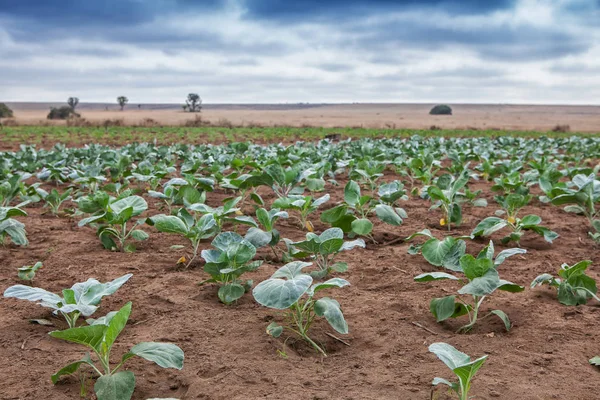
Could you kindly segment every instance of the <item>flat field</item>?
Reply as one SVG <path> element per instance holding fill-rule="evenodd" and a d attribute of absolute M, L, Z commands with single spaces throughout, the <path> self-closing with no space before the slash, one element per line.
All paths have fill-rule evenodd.
<path fill-rule="evenodd" d="M 433 116 L 428 114 L 433 104 L 340 104 L 239 105 L 215 105 L 207 104 L 203 110 L 202 117 L 205 121 L 218 125 L 232 124 L 238 126 L 275 126 L 354 127 L 385 129 L 428 129 L 434 125 L 443 129 L 480 130 L 519 130 L 550 131 L 558 125 L 569 126 L 572 132 L 600 132 L 600 107 L 594 106 L 492 105 L 452 104 L 453 116 Z M 177 126 L 195 118 L 194 114 L 184 112 L 179 105 L 142 104 L 138 109 L 138 104 L 130 103 L 122 113 L 116 104 L 91 104 L 82 103 L 77 109 L 83 118 L 93 123 L 101 123 L 106 120 L 121 120 L 128 125 L 139 125 L 150 119 L 161 125 Z M 15 111 L 15 117 L 18 123 L 32 125 L 47 123 L 46 116 L 50 107 L 64 105 L 51 103 L 7 103 Z M 65 122 L 50 122 L 59 125 Z"/>
<path fill-rule="evenodd" d="M 0 289 L 21 283 L 16 268 L 42 260 L 43 264 L 32 284 L 56 293 L 93 276 L 103 283 L 128 273 L 134 276 L 114 294 L 103 299 L 95 318 L 122 307 L 128 301 L 133 301 L 133 314 L 112 352 L 118 360 L 132 345 L 144 341 L 174 342 L 186 353 L 183 370 L 165 369 L 135 357 L 126 366 L 137 375 L 134 400 L 158 397 L 183 399 L 355 399 L 356 400 L 453 398 L 439 388 L 434 395 L 430 381 L 436 376 L 453 379 L 451 371 L 427 350 L 430 343 L 445 342 L 474 357 L 489 357 L 474 379 L 472 393 L 477 399 L 597 399 L 599 370 L 587 362 L 600 353 L 600 303 L 592 299 L 586 305 L 568 306 L 559 303 L 556 290 L 547 286 L 530 289 L 531 280 L 546 272 L 556 276 L 562 262 L 571 265 L 585 259 L 593 262 L 587 271 L 591 278 L 600 279 L 598 245 L 587 232 L 595 232 L 585 216 L 566 212 L 539 196 L 555 196 L 562 185 L 579 179 L 576 175 L 598 179 L 600 139 L 594 135 L 571 137 L 556 133 L 552 139 L 538 133 L 536 139 L 500 135 L 497 131 L 342 130 L 264 128 L 98 128 L 32 127 L 3 127 L 0 145 L 0 184 L 16 173 L 32 172 L 9 205 L 32 201 L 21 208 L 28 213 L 24 217 L 14 217 L 25 225 L 29 246 L 18 246 L 9 240 L 0 248 Z M 272 320 L 282 323 L 281 312 L 261 306 L 247 293 L 228 307 L 217 298 L 218 285 L 197 283 L 208 278 L 200 256 L 187 269 L 176 263 L 183 255 L 189 259 L 190 245 L 183 236 L 159 232 L 154 226 L 140 225 L 150 238 L 137 243 L 135 253 L 105 250 L 92 227 L 77 224 L 85 215 L 68 211 L 79 209 L 75 201 L 100 190 L 117 196 L 109 182 L 128 184 L 132 194 L 143 197 L 149 208 L 138 217 L 142 219 L 169 212 L 163 201 L 149 195 L 149 185 L 156 184 L 157 192 L 173 177 L 187 177 L 189 185 L 202 192 L 199 177 L 214 180 L 214 190 L 206 192 L 206 204 L 216 209 L 229 198 L 256 192 L 268 210 L 279 197 L 269 183 L 248 190 L 231 190 L 231 180 L 243 173 L 258 177 L 280 164 L 285 171 L 315 171 L 293 184 L 316 198 L 327 195 L 331 198 L 307 217 L 319 234 L 333 226 L 322 213 L 349 202 L 344 189 L 351 180 L 373 198 L 371 205 L 384 203 L 378 191 L 383 183 L 403 181 L 406 198 L 393 202 L 407 212 L 401 224 L 384 223 L 373 211 L 364 216 L 374 224 L 371 234 L 361 236 L 367 246 L 339 253 L 335 260 L 348 263 L 348 272 L 333 272 L 331 276 L 347 279 L 349 287 L 328 289 L 325 294 L 339 301 L 349 327 L 349 334 L 336 333 L 324 319 L 316 319 L 310 336 L 328 352 L 323 358 L 308 344 L 287 331 L 277 339 L 266 334 L 266 327 Z M 502 208 L 495 197 L 507 193 L 531 193 L 531 201 L 518 212 L 518 218 L 535 213 L 542 219 L 541 225 L 560 235 L 550 243 L 530 229 L 525 231 L 519 243 L 501 243 L 509 228 L 494 233 L 490 237 L 465 239 L 467 254 L 477 255 L 492 239 L 497 253 L 519 247 L 527 251 L 509 258 L 497 269 L 501 278 L 525 287 L 517 294 L 498 290 L 482 302 L 482 316 L 495 308 L 505 312 L 513 325 L 509 332 L 495 315 L 478 321 L 472 330 L 461 335 L 455 331 L 469 321 L 466 315 L 438 323 L 430 312 L 430 299 L 456 294 L 462 284 L 455 281 L 417 282 L 412 278 L 423 273 L 444 271 L 464 279 L 464 274 L 428 263 L 422 254 L 409 254 L 410 246 L 427 240 L 421 237 L 406 241 L 409 235 L 427 228 L 435 238 L 469 236 L 480 222 Z M 77 376 L 63 377 L 56 386 L 50 380 L 50 375 L 84 355 L 83 347 L 52 338 L 47 333 L 67 326 L 51 310 L 26 301 L 6 298 L 0 301 L 0 399 L 67 399 L 79 398 L 80 386 Z M 462 203 L 462 223 L 450 231 L 440 225 L 441 209 L 430 209 L 434 202 L 426 194 L 428 185 L 441 185 L 445 175 L 468 176 L 467 187 L 487 201 L 487 207 L 476 207 L 469 200 Z M 268 246 L 258 248 L 254 260 L 264 260 L 261 267 L 242 276 L 259 284 L 284 264 L 280 257 L 287 247 L 280 241 L 276 258 Z M 72 198 L 53 216 L 43 200 L 35 202 L 34 183 L 46 191 L 73 189 Z M 289 218 L 280 218 L 275 225 L 281 237 L 300 242 L 306 235 L 306 227 L 298 222 L 299 211 L 288 208 Z M 314 139 L 331 133 L 362 137 L 351 142 L 320 142 Z M 242 214 L 256 219 L 257 205 L 248 196 L 238 205 Z M 224 219 L 222 229 L 245 235 L 249 228 L 230 219 Z M 54 170 L 54 180 L 43 180 L 34 176 L 45 168 Z M 550 176 L 556 191 L 547 194 L 539 184 Z M 86 177 L 100 175 L 108 179 L 95 188 Z M 54 327 L 29 323 L 30 319 L 49 319 Z M 211 249 L 211 237 L 200 241 L 199 250 Z M 87 398 L 93 398 L 92 380 L 87 380 Z M 132 173 L 158 176 L 149 182 Z M 19 147 L 19 144 L 35 143 L 37 148 Z M 161 178 L 159 170 L 175 168 Z M 127 144 L 135 140 L 159 144 Z M 353 234 L 344 226 L 346 241 Z M 81 147 L 94 141 L 103 145 Z M 139 166 L 146 160 L 149 172 Z M 173 204 L 173 210 L 190 206 Z"/>

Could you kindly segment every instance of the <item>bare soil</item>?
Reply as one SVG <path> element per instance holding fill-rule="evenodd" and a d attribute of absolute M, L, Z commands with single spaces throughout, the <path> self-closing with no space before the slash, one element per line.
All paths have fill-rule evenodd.
<path fill-rule="evenodd" d="M 428 114 L 433 104 L 308 104 L 252 105 L 208 105 L 203 108 L 202 118 L 214 124 L 225 126 L 230 124 L 237 125 L 343 127 L 429 129 L 433 126 L 445 129 L 478 129 L 550 131 L 558 125 L 568 126 L 571 132 L 600 132 L 600 106 L 504 105 L 450 104 L 453 110 L 453 116 L 433 116 Z M 83 119 L 96 123 L 100 123 L 106 120 L 122 119 L 124 124 L 133 125 L 144 124 L 146 119 L 151 119 L 160 125 L 182 125 L 195 118 L 195 114 L 183 111 L 179 105 L 161 105 L 145 104 L 138 108 L 137 104 L 129 104 L 124 111 L 119 111 L 117 104 L 91 104 L 81 103 L 77 109 Z M 46 116 L 50 107 L 62 105 L 49 103 L 7 103 L 14 111 L 17 123 L 36 125 L 42 123 L 65 124 L 65 121 L 47 121 Z"/>
<path fill-rule="evenodd" d="M 143 360 L 132 359 L 127 368 L 135 372 L 137 381 L 134 399 L 165 397 L 188 399 L 325 399 L 361 400 L 450 398 L 443 391 L 431 398 L 431 380 L 436 376 L 451 378 L 451 372 L 426 349 L 433 342 L 444 341 L 473 356 L 490 355 L 474 382 L 472 393 L 478 399 L 558 399 L 569 400 L 598 399 L 599 370 L 588 364 L 588 359 L 600 353 L 599 304 L 568 308 L 559 304 L 554 291 L 544 287 L 515 294 L 495 293 L 484 302 L 485 310 L 502 309 L 509 315 L 515 327 L 508 333 L 498 319 L 482 320 L 470 334 L 459 335 L 454 332 L 465 320 L 437 324 L 429 312 L 429 299 L 453 294 L 458 286 L 449 282 L 414 283 L 414 275 L 435 269 L 420 256 L 407 255 L 408 244 L 399 239 L 427 227 L 439 237 L 446 233 L 439 226 L 440 215 L 421 199 L 412 199 L 403 205 L 410 216 L 399 228 L 375 222 L 376 244 L 344 253 L 338 258 L 349 263 L 349 272 L 341 275 L 353 285 L 329 293 L 341 303 L 351 332 L 342 338 L 348 346 L 326 334 L 342 337 L 323 323 L 315 324 L 312 334 L 327 350 L 329 357 L 322 358 L 306 344 L 293 337 L 274 339 L 265 334 L 265 327 L 279 314 L 256 304 L 248 293 L 238 303 L 228 307 L 218 302 L 215 286 L 197 286 L 206 277 L 200 260 L 187 270 L 178 269 L 176 263 L 183 251 L 169 249 L 173 244 L 186 244 L 182 239 L 144 227 L 151 237 L 133 253 L 114 253 L 103 249 L 92 228 L 78 228 L 76 219 L 44 215 L 40 206 L 29 207 L 26 223 L 30 245 L 23 249 L 12 245 L 0 249 L 0 289 L 19 283 L 15 269 L 42 260 L 44 264 L 33 284 L 55 292 L 91 277 L 106 281 L 131 272 L 135 276 L 114 295 L 103 300 L 98 316 L 119 308 L 128 301 L 133 301 L 133 314 L 113 353 L 115 359 L 139 341 L 163 341 L 176 343 L 186 352 L 183 371 L 166 370 Z M 79 395 L 79 381 L 72 376 L 53 386 L 49 375 L 83 355 L 83 347 L 48 337 L 48 331 L 65 328 L 65 323 L 40 306 L 13 299 L 0 300 L 0 399 L 76 399 Z M 586 258 L 594 261 L 590 274 L 599 279 L 600 254 L 589 237 L 585 219 L 564 213 L 560 208 L 535 202 L 522 214 L 537 213 L 546 225 L 561 235 L 551 246 L 535 235 L 527 235 L 521 244 L 529 253 L 508 259 L 500 268 L 501 277 L 526 286 L 540 273 L 555 273 L 563 261 L 571 264 Z M 469 234 L 478 221 L 493 214 L 495 206 L 487 184 L 479 184 L 490 204 L 487 208 L 465 208 L 465 223 L 452 234 Z M 256 284 L 271 275 L 280 265 L 267 249 L 260 249 L 257 257 L 268 261 L 250 276 Z M 292 218 L 280 222 L 281 236 L 300 240 L 305 234 Z M 326 206 L 331 207 L 342 198 L 343 180 L 339 188 L 327 187 L 333 198 Z M 208 204 L 217 205 L 229 194 L 221 190 L 208 194 Z M 467 252 L 477 253 L 487 241 L 468 241 Z M 49 318 L 56 326 L 50 327 L 29 323 L 32 318 Z M 311 218 L 318 233 L 327 228 L 316 215 Z M 154 199 L 147 198 L 150 208 L 148 215 L 159 213 Z M 275 199 L 268 189 L 260 192 L 268 202 Z M 244 210 L 247 215 L 254 210 L 248 205 Z M 496 242 L 497 252 L 506 247 Z M 87 397 L 93 399 L 90 383 Z"/>

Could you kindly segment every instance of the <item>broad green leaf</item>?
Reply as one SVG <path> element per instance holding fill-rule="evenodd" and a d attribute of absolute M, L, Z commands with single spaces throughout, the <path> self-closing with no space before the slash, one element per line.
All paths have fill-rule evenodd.
<path fill-rule="evenodd" d="M 470 294 L 476 296 L 484 296 L 490 294 L 498 288 L 501 284 L 498 274 L 496 270 L 492 268 L 488 270 L 484 276 L 475 278 L 469 283 L 458 290 L 458 294 Z"/>
<path fill-rule="evenodd" d="M 273 237 L 271 232 L 266 232 L 258 228 L 251 227 L 248 230 L 244 239 L 251 243 L 255 248 L 259 248 L 264 246 L 270 243 Z"/>
<path fill-rule="evenodd" d="M 496 256 L 494 260 L 494 264 L 496 267 L 500 265 L 508 258 L 514 255 L 527 253 L 527 250 L 519 248 L 515 248 L 513 249 L 507 249 L 502 251 Z"/>
<path fill-rule="evenodd" d="M 234 232 L 224 232 L 217 235 L 211 244 L 216 248 L 224 252 L 226 252 L 230 245 L 242 242 L 243 238 L 238 234 Z"/>
<path fill-rule="evenodd" d="M 342 247 L 344 243 L 343 239 L 329 239 L 324 241 L 319 245 L 319 249 L 318 252 L 323 255 L 333 254 L 336 253 L 341 250 Z"/>
<path fill-rule="evenodd" d="M 267 334 L 268 334 L 273 337 L 277 338 L 278 337 L 282 334 L 284 328 L 275 322 L 272 322 L 267 326 L 266 330 Z"/>
<path fill-rule="evenodd" d="M 470 280 L 484 276 L 487 272 L 489 270 L 493 268 L 493 260 L 486 258 L 475 258 L 469 254 L 464 254 L 460 259 L 460 265 L 465 276 Z"/>
<path fill-rule="evenodd" d="M 436 319 L 437 323 L 443 321 L 449 318 L 456 318 L 463 315 L 468 314 L 468 309 L 466 305 L 460 302 L 455 302 L 455 296 L 447 296 L 442 298 L 435 298 L 430 301 L 430 310 L 432 314 Z"/>
<path fill-rule="evenodd" d="M 337 206 L 323 212 L 320 218 L 322 222 L 326 223 L 331 224 L 337 221 L 347 214 L 348 210 L 346 206 L 342 204 L 342 205 Z"/>
<path fill-rule="evenodd" d="M 324 316 L 331 326 L 338 332 L 344 334 L 348 334 L 348 326 L 345 320 L 339 304 L 336 300 L 326 297 L 324 297 L 316 301 L 314 305 L 314 310 L 316 315 L 320 316 Z"/>
<path fill-rule="evenodd" d="M 131 237 L 135 240 L 141 241 L 146 240 L 149 238 L 149 234 L 146 232 L 142 230 L 136 229 L 131 232 Z"/>
<path fill-rule="evenodd" d="M 443 272 L 431 272 L 429 273 L 424 273 L 414 277 L 414 280 L 418 282 L 427 282 L 437 280 L 442 280 L 446 279 L 455 280 L 459 280 L 459 278 L 458 278 L 453 275 Z"/>
<path fill-rule="evenodd" d="M 378 218 L 387 223 L 391 225 L 398 226 L 402 224 L 402 217 L 398 214 L 394 208 L 388 205 L 378 204 L 375 208 L 375 212 Z"/>
<path fill-rule="evenodd" d="M 302 273 L 302 269 L 313 264 L 296 261 L 286 264 L 278 270 L 268 279 L 258 284 L 253 290 L 253 296 L 258 303 L 264 306 L 277 309 L 286 309 L 298 301 L 303 294 L 308 290 L 311 285 L 313 280 L 310 275 Z"/>
<path fill-rule="evenodd" d="M 218 296 L 221 301 L 225 304 L 229 305 L 243 296 L 245 292 L 245 290 L 243 286 L 239 284 L 235 283 L 229 283 L 231 284 L 226 284 L 220 287 L 218 291 Z"/>
<path fill-rule="evenodd" d="M 486 237 L 489 236 L 495 232 L 500 230 L 506 226 L 507 226 L 507 222 L 503 219 L 496 217 L 488 217 L 483 220 L 476 226 L 472 232 L 472 236 L 482 236 Z"/>
<path fill-rule="evenodd" d="M 600 366 L 600 356 L 596 356 L 589 360 L 589 363 L 596 366 Z"/>
<path fill-rule="evenodd" d="M 530 287 L 533 288 L 538 285 L 540 286 L 547 283 L 547 284 L 554 285 L 558 285 L 558 283 L 551 274 L 542 274 L 538 276 L 531 282 Z"/>
<path fill-rule="evenodd" d="M 82 363 L 83 364 L 94 365 L 90 357 L 88 352 L 81 360 L 77 361 L 66 366 L 61 369 L 50 377 L 53 384 L 57 383 L 61 376 L 74 374 L 80 367 Z"/>
<path fill-rule="evenodd" d="M 130 315 L 131 311 L 132 303 L 128 302 L 112 317 L 105 332 L 103 343 L 102 342 L 103 347 L 106 346 L 106 351 L 110 351 L 116 339 L 121 332 L 125 327 Z"/>
<path fill-rule="evenodd" d="M 135 377 L 132 371 L 121 371 L 111 375 L 104 375 L 98 378 L 94 386 L 94 389 L 98 400 L 130 400 L 133 394 L 135 387 Z"/>
<path fill-rule="evenodd" d="M 152 225 L 154 225 L 159 232 L 170 233 L 175 233 L 185 235 L 188 233 L 188 227 L 183 220 L 176 216 L 160 214 L 149 218 Z"/>
<path fill-rule="evenodd" d="M 542 220 L 539 216 L 535 215 L 527 215 L 521 219 L 521 224 L 525 227 L 535 225 L 539 225 L 542 221 Z"/>
<path fill-rule="evenodd" d="M 9 298 L 13 297 L 18 299 L 32 301 L 40 301 L 43 306 L 43 303 L 47 303 L 55 305 L 62 301 L 61 297 L 55 294 L 40 288 L 18 284 L 10 287 L 6 289 L 4 293 L 4 297 Z"/>
<path fill-rule="evenodd" d="M 170 343 L 148 342 L 142 342 L 132 347 L 129 353 L 133 354 L 155 363 L 163 368 L 175 368 L 180 370 L 183 368 L 184 354 L 180 348 L 174 344 Z"/>
<path fill-rule="evenodd" d="M 360 218 L 362 219 L 357 219 L 353 221 L 352 220 L 351 227 L 353 232 L 359 235 L 365 236 L 370 234 L 372 231 L 373 227 L 373 223 L 369 220 L 365 218 Z"/>
<path fill-rule="evenodd" d="M 340 288 L 345 286 L 349 286 L 350 284 L 349 282 L 343 279 L 339 278 L 333 278 L 324 282 L 312 285 L 308 291 L 307 290 L 307 295 L 310 297 L 314 296 L 315 293 L 321 290 L 329 288 L 336 287 Z"/>
<path fill-rule="evenodd" d="M 359 203 L 361 195 L 359 186 L 357 182 L 350 180 L 346 185 L 344 189 L 344 201 L 348 204 L 353 207 Z"/>
<path fill-rule="evenodd" d="M 72 328 L 61 331 L 53 331 L 49 333 L 52 337 L 84 345 L 89 347 L 97 352 L 101 352 L 101 345 L 103 341 L 105 332 L 108 327 L 104 325 L 94 325 L 90 326 L 85 326 Z"/>
<path fill-rule="evenodd" d="M 429 263 L 435 266 L 444 266 L 444 267 L 454 271 L 460 271 L 459 263 L 460 257 L 465 254 L 466 244 L 463 240 L 457 240 L 449 235 L 441 241 L 435 238 L 433 238 L 425 242 L 421 248 L 422 255 Z"/>
<path fill-rule="evenodd" d="M 504 324 L 506 330 L 510 332 L 511 326 L 512 328 L 511 323 L 507 315 L 503 311 L 499 310 L 494 310 L 490 313 L 497 316 L 501 319 Z"/>
<path fill-rule="evenodd" d="M 116 201 L 110 204 L 110 210 L 116 214 L 120 214 L 128 208 L 132 208 L 132 216 L 136 216 L 147 210 L 148 206 L 146 201 L 142 197 L 135 195 L 129 196 Z"/>

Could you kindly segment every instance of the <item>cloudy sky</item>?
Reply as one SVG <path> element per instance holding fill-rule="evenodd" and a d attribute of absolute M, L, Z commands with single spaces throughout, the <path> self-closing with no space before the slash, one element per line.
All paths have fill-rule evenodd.
<path fill-rule="evenodd" d="M 600 0 L 333 0 L 93 0 L 0 0 L 0 101 L 62 101 L 69 96 L 77 96 L 83 101 L 113 101 L 117 95 L 127 95 L 131 102 L 182 103 L 188 92 L 198 92 L 206 103 L 362 102 L 427 102 L 600 104 Z"/>

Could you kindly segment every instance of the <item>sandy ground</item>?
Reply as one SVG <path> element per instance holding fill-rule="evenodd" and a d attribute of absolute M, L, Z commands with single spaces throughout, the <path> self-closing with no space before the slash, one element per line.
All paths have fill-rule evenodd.
<path fill-rule="evenodd" d="M 571 131 L 584 132 L 600 132 L 600 106 L 550 106 L 516 105 L 451 105 L 453 109 L 453 116 L 432 116 L 428 114 L 432 104 L 359 104 L 337 105 L 304 105 L 206 105 L 202 112 L 201 117 L 213 123 L 243 125 L 261 124 L 265 125 L 388 128 L 401 128 L 428 129 L 433 125 L 447 129 L 495 129 L 548 131 L 559 125 L 568 125 Z M 195 114 L 185 113 L 178 105 L 128 105 L 123 112 L 119 111 L 117 105 L 93 104 L 83 103 L 77 108 L 83 118 L 95 122 L 101 122 L 107 119 L 123 119 L 126 124 L 141 124 L 147 117 L 162 125 L 180 125 L 193 118 Z M 32 124 L 47 123 L 45 118 L 51 103 L 7 103 L 14 111 L 16 120 L 22 124 Z"/>

